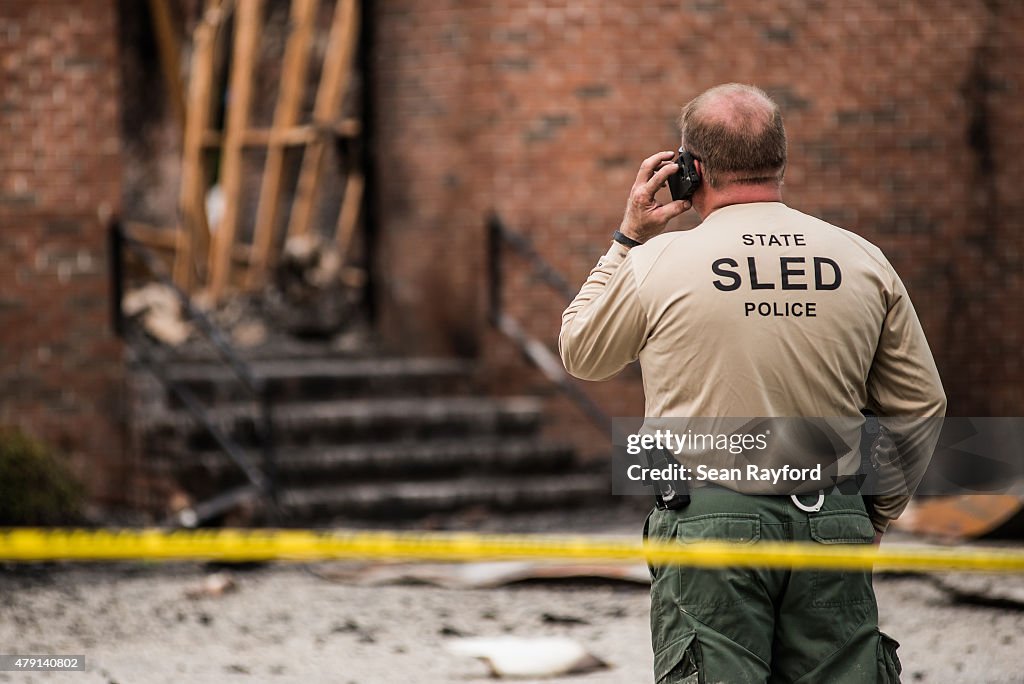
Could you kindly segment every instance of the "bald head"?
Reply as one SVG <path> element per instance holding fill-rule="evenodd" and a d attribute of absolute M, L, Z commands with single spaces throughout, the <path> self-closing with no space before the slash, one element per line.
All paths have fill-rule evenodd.
<path fill-rule="evenodd" d="M 786 162 L 786 136 L 781 114 L 778 107 L 764 91 L 753 86 L 731 83 L 711 88 L 695 98 L 684 107 L 680 119 L 680 127 L 685 148 L 702 162 L 704 179 L 714 188 L 734 183 L 753 184 L 781 184 Z"/>

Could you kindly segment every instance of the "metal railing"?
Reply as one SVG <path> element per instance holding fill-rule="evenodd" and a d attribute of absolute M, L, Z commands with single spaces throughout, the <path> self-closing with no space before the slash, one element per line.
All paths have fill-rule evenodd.
<path fill-rule="evenodd" d="M 513 318 L 504 312 L 503 303 L 504 283 L 504 260 L 506 249 L 511 250 L 527 262 L 535 275 L 545 284 L 562 296 L 567 305 L 574 297 L 576 293 L 562 275 L 548 263 L 535 249 L 527 237 L 508 229 L 497 215 L 492 215 L 488 221 L 487 227 L 489 316 L 491 324 L 514 344 L 528 361 L 535 365 L 557 388 L 575 403 L 599 429 L 611 434 L 611 418 L 581 387 L 578 382 L 566 372 L 560 359 L 547 345 L 533 337 Z"/>
<path fill-rule="evenodd" d="M 167 523 L 194 527 L 246 501 L 261 497 L 267 501 L 270 515 L 277 515 L 276 460 L 272 400 L 267 384 L 238 353 L 225 335 L 168 276 L 151 250 L 128 235 L 122 223 L 115 219 L 109 226 L 111 317 L 114 333 L 122 339 L 138 361 L 157 378 L 166 389 L 178 399 L 192 417 L 213 439 L 216 444 L 246 476 L 248 484 L 228 490 L 180 512 Z M 174 293 L 180 304 L 182 315 L 204 334 L 216 351 L 220 361 L 233 372 L 242 388 L 251 396 L 258 406 L 256 430 L 262 450 L 262 467 L 256 464 L 243 447 L 211 418 L 209 411 L 190 388 L 170 377 L 164 361 L 156 351 L 161 346 L 151 340 L 132 318 L 125 316 L 123 306 L 125 290 L 126 256 L 129 251 L 156 281 Z"/>

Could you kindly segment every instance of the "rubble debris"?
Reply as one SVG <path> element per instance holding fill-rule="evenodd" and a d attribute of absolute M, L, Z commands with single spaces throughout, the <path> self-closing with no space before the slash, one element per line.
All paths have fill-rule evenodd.
<path fill-rule="evenodd" d="M 928 576 L 929 581 L 938 589 L 947 595 L 952 604 L 1005 610 L 1024 611 L 1024 588 L 1014 586 L 1001 580 L 1002 578 L 980 575 Z"/>
<path fill-rule="evenodd" d="M 339 333 L 352 317 L 358 301 L 358 290 L 346 284 L 348 278 L 343 271 L 341 259 L 331 243 L 321 236 L 311 233 L 290 238 L 286 244 L 275 272 L 273 285 L 266 294 L 267 313 L 282 329 L 301 337 L 330 337 Z"/>
<path fill-rule="evenodd" d="M 127 293 L 123 301 L 123 309 L 126 316 L 140 318 L 145 331 L 159 341 L 175 347 L 186 341 L 191 334 L 191 326 L 182 319 L 180 302 L 175 292 L 168 286 L 158 283 L 151 283 Z"/>
<path fill-rule="evenodd" d="M 322 288 L 330 286 L 339 278 L 341 263 L 336 251 L 330 247 L 326 240 L 315 234 L 307 234 L 290 238 L 285 246 L 282 259 L 282 263 L 289 265 L 295 274 L 311 287 Z"/>
<path fill-rule="evenodd" d="M 167 506 L 169 513 L 173 516 L 180 514 L 193 508 L 195 502 L 189 494 L 180 488 L 175 487 L 168 497 L 168 502 Z"/>
<path fill-rule="evenodd" d="M 228 573 L 224 572 L 219 572 L 208 575 L 199 583 L 187 589 L 185 593 L 186 597 L 193 600 L 206 597 L 219 597 L 225 594 L 237 590 L 237 584 L 233 577 Z"/>
<path fill-rule="evenodd" d="M 344 263 L 333 243 L 320 235 L 310 234 L 289 239 L 272 275 L 259 291 L 233 292 L 229 297 L 215 298 L 210 289 L 197 290 L 189 295 L 193 309 L 205 315 L 238 349 L 277 348 L 308 340 L 328 342 L 334 351 L 356 354 L 366 349 L 370 333 L 362 305 L 366 274 L 363 268 Z M 183 309 L 179 295 L 172 287 L 155 281 L 129 290 L 122 300 L 122 311 L 156 341 L 178 349 L 183 355 L 208 353 L 211 346 L 203 325 L 190 319 L 188 311 Z"/>
<path fill-rule="evenodd" d="M 495 637 L 477 637 L 454 640 L 445 644 L 448 651 L 456 655 L 477 658 L 486 662 L 494 677 L 549 677 L 588 672 L 609 667 L 606 663 L 590 653 L 576 640 L 564 637 L 525 638 L 510 636 Z"/>
<path fill-rule="evenodd" d="M 545 612 L 541 614 L 541 621 L 546 624 L 573 625 L 586 625 L 591 624 L 587 620 L 579 617 L 568 615 L 561 615 Z"/>
<path fill-rule="evenodd" d="M 398 563 L 361 566 L 344 564 L 322 567 L 314 571 L 316 575 L 326 580 L 352 582 L 368 585 L 403 584 L 426 584 L 454 589 L 480 589 L 500 587 L 519 582 L 538 580 L 598 579 L 642 585 L 650 585 L 649 569 L 644 564 L 602 563 L 560 563 L 525 561 L 496 561 L 458 564 L 432 564 Z"/>
<path fill-rule="evenodd" d="M 349 619 L 343 624 L 334 624 L 331 628 L 331 633 L 346 633 L 359 632 L 361 628 L 358 623 L 353 620 Z"/>
<path fill-rule="evenodd" d="M 366 333 L 359 327 L 366 324 L 360 313 L 361 294 L 365 285 L 365 274 L 358 268 L 344 265 L 332 243 L 317 234 L 289 239 L 271 282 L 258 292 L 236 293 L 217 302 L 209 290 L 198 291 L 191 296 L 192 305 L 229 336 L 233 344 L 242 349 L 250 349 L 297 337 L 338 341 L 339 347 L 364 348 Z M 147 334 L 163 344 L 178 347 L 186 343 L 206 344 L 206 338 L 189 320 L 174 289 L 161 283 L 151 282 L 130 291 L 123 298 L 122 307 L 126 316 L 138 321 Z"/>
<path fill-rule="evenodd" d="M 243 321 L 234 327 L 231 334 L 232 340 L 235 345 L 242 348 L 249 348 L 258 346 L 264 343 L 268 337 L 268 333 L 266 325 L 260 321 L 250 320 Z"/>
<path fill-rule="evenodd" d="M 1024 513 L 1024 494 L 1020 490 L 1007 494 L 962 495 L 937 497 L 918 497 L 914 499 L 900 518 L 893 523 L 893 528 L 914 534 L 931 536 L 951 540 L 981 537 L 1013 528 L 1015 522 L 1019 521 Z"/>
<path fill-rule="evenodd" d="M 376 643 L 376 639 L 370 629 L 364 627 L 352 619 L 348 619 L 342 624 L 335 623 L 330 630 L 329 634 L 354 634 L 357 638 L 358 642 L 368 644 Z"/>
<path fill-rule="evenodd" d="M 450 625 L 444 625 L 438 630 L 438 634 L 445 637 L 466 637 L 470 635 Z"/>

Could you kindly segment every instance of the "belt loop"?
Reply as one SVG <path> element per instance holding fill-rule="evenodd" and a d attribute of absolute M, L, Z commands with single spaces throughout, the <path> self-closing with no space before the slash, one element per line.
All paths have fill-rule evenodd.
<path fill-rule="evenodd" d="M 823 492 L 819 492 L 817 500 L 814 504 L 808 506 L 804 504 L 799 500 L 799 496 L 795 494 L 789 495 L 794 505 L 799 509 L 805 512 L 810 513 L 818 512 L 822 507 L 825 500 L 825 496 Z"/>

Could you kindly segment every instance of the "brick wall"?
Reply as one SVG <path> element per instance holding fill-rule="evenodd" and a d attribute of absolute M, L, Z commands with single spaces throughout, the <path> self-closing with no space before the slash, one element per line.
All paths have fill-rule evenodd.
<path fill-rule="evenodd" d="M 578 284 L 605 248 L 639 161 L 653 151 L 675 147 L 679 105 L 707 86 L 731 80 L 757 83 L 774 94 L 784 108 L 792 145 L 785 198 L 791 205 L 862 233 L 885 249 L 911 289 L 937 357 L 956 414 L 1019 415 L 1024 408 L 1024 313 L 1022 194 L 1024 4 L 1010 0 L 880 0 L 869 2 L 694 0 L 643 4 L 569 0 L 382 0 L 371 3 L 374 152 L 377 167 L 375 267 L 381 330 L 389 347 L 411 353 L 456 353 L 483 358 L 489 384 L 498 392 L 552 391 L 486 323 L 485 220 L 492 211 L 530 237 L 561 273 Z M 120 487 L 121 364 L 118 345 L 107 332 L 104 237 L 97 210 L 119 208 L 117 4 L 114 0 L 0 0 L 0 331 L 0 421 L 15 423 L 69 451 L 103 497 Z M 553 345 L 563 301 L 513 258 L 506 294 L 507 309 L 537 337 Z M 610 414 L 637 414 L 643 405 L 635 374 L 591 389 Z M 599 447 L 602 441 L 573 407 L 552 395 L 553 431 Z"/>
<path fill-rule="evenodd" d="M 117 496 L 122 483 L 121 372 L 120 348 L 109 332 L 105 231 L 97 215 L 118 210 L 120 190 L 116 3 L 112 0 L 48 0 L 44 2 L 0 0 L 0 241 L 0 422 L 18 425 L 70 455 L 74 466 L 97 497 L 108 500 Z"/>
<path fill-rule="evenodd" d="M 674 148 L 679 138 L 675 122 L 681 104 L 706 87 L 729 81 L 754 82 L 772 93 L 783 107 L 791 142 L 785 199 L 790 205 L 858 232 L 882 247 L 906 281 L 926 328 L 950 395 L 952 412 L 964 415 L 1019 415 L 1024 408 L 1024 374 L 1019 351 L 1024 330 L 1020 172 L 1024 131 L 1019 127 L 1024 101 L 1024 5 L 1018 2 L 927 0 L 844 2 L 768 0 L 693 0 L 665 3 L 545 2 L 441 2 L 397 1 L 376 3 L 374 69 L 381 322 L 391 344 L 412 351 L 450 350 L 483 354 L 494 386 L 512 392 L 546 385 L 522 365 L 509 345 L 485 327 L 484 220 L 496 210 L 510 227 L 528 234 L 557 269 L 577 285 L 606 247 L 640 160 L 654 151 Z M 554 345 L 564 302 L 521 268 L 508 284 L 507 306 L 536 336 Z M 590 388 L 612 414 L 637 414 L 643 409 L 636 376 Z M 557 401 L 558 432 L 584 431 L 579 414 Z"/>

